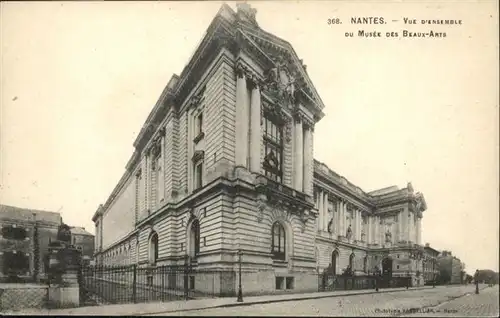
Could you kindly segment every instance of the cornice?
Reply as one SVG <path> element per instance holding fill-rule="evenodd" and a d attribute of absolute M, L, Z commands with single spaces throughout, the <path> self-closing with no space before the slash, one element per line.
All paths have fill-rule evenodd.
<path fill-rule="evenodd" d="M 420 219 L 426 207 L 425 201 L 421 193 L 414 194 L 406 188 L 398 190 L 383 196 L 373 196 L 366 193 L 356 186 L 352 184 L 343 177 L 330 170 L 326 165 L 315 160 L 314 165 L 314 186 L 321 188 L 339 192 L 341 197 L 346 196 L 354 199 L 369 207 L 377 214 L 377 211 L 384 209 L 400 209 L 402 205 L 406 205 L 410 210 L 415 212 Z M 323 171 L 322 166 L 326 167 L 327 172 Z M 385 214 L 387 212 L 381 212 L 381 214 Z"/>
<path fill-rule="evenodd" d="M 234 61 L 233 57 L 229 55 L 227 50 L 224 50 L 224 47 L 219 47 L 219 49 L 211 53 L 215 54 L 215 58 L 211 60 L 211 63 L 205 66 L 200 72 L 201 74 L 197 80 L 195 81 L 187 95 L 182 101 L 178 99 L 177 107 L 178 105 L 177 113 L 181 114 L 188 110 L 188 109 L 196 107 L 202 101 L 206 85 L 211 76 L 218 68 L 221 64 L 225 63 L 229 65 L 233 65 Z"/>
<path fill-rule="evenodd" d="M 337 197 L 351 203 L 355 205 L 362 210 L 374 211 L 375 205 L 368 199 L 360 196 L 351 190 L 341 186 L 339 184 L 335 183 L 329 178 L 326 176 L 318 174 L 314 179 L 313 183 L 317 187 L 332 193 Z"/>
<path fill-rule="evenodd" d="M 129 240 L 133 240 L 135 235 L 136 237 L 139 231 L 140 232 L 138 228 L 135 229 L 123 237 L 114 242 L 105 248 L 101 249 L 100 251 L 96 253 L 96 255 L 101 254 L 101 255 L 106 253 L 117 246 Z"/>

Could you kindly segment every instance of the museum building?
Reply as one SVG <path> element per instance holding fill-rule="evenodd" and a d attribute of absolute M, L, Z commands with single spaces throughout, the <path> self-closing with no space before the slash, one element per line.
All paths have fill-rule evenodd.
<path fill-rule="evenodd" d="M 394 186 L 371 192 L 364 191 L 313 158 L 315 124 L 324 117 L 324 105 L 308 75 L 306 67 L 288 42 L 261 29 L 256 20 L 256 11 L 247 4 L 238 4 L 236 12 L 227 5 L 223 5 L 211 23 L 190 61 L 179 76 L 173 75 L 152 110 L 134 143 L 135 150 L 126 166 L 126 171 L 105 204 L 99 206 L 92 219 L 96 227 L 95 252 L 97 264 L 116 265 L 137 264 L 143 266 L 182 265 L 188 260 L 193 269 L 221 271 L 236 269 L 240 256 L 243 271 L 242 282 L 246 294 L 271 292 L 282 289 L 301 291 L 317 291 L 319 273 L 326 271 L 339 275 L 349 268 L 356 275 L 369 275 L 378 270 L 389 276 L 411 276 L 414 285 L 423 284 L 422 265 L 423 247 L 420 242 L 422 212 L 427 209 L 423 195 L 415 191 L 410 183 L 403 190 Z"/>

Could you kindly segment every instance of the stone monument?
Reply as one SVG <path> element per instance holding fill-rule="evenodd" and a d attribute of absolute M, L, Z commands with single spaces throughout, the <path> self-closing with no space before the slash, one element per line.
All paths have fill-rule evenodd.
<path fill-rule="evenodd" d="M 69 307 L 75 307 L 79 306 L 79 294 L 78 273 L 80 269 L 81 261 L 81 252 L 76 249 L 71 243 L 71 231 L 69 226 L 62 223 L 59 227 L 56 240 L 49 243 L 49 251 L 46 258 L 48 262 L 49 284 L 49 304 L 54 307 L 60 308 Z"/>
<path fill-rule="evenodd" d="M 349 225 L 346 233 L 346 237 L 349 241 L 352 237 L 352 232 L 351 225 Z"/>

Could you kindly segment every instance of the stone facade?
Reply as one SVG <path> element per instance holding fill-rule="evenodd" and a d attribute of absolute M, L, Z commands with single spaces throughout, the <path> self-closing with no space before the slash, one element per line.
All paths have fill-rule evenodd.
<path fill-rule="evenodd" d="M 45 271 L 43 258 L 48 252 L 48 248 L 50 241 L 56 239 L 58 227 L 62 222 L 60 214 L 53 212 L 34 210 L 4 205 L 0 205 L 0 280 L 6 279 L 10 274 L 15 272 L 17 276 L 25 280 L 33 280 L 36 267 L 38 267 L 39 278 L 45 277 Z M 37 236 L 37 243 L 34 242 Z"/>
<path fill-rule="evenodd" d="M 82 259 L 88 263 L 93 257 L 95 249 L 95 240 L 94 235 L 86 231 L 84 227 L 71 227 L 71 244 L 75 246 L 82 254 Z"/>
<path fill-rule="evenodd" d="M 393 187 L 366 193 L 313 158 L 315 124 L 323 117 L 324 106 L 307 73 L 306 68 L 289 43 L 261 29 L 255 19 L 256 11 L 245 4 L 239 4 L 236 12 L 224 4 L 211 23 L 204 38 L 180 76 L 174 75 L 165 88 L 134 143 L 135 150 L 120 181 L 105 204 L 99 207 L 93 218 L 96 228 L 96 261 L 101 264 L 138 264 L 142 266 L 175 265 L 183 264 L 187 254 L 195 269 L 237 269 L 238 251 L 242 253 L 242 283 L 246 294 L 272 292 L 278 289 L 293 289 L 299 291 L 317 291 L 318 273 L 330 267 L 338 274 L 350 264 L 357 275 L 371 273 L 377 265 L 394 275 L 412 275 L 415 284 L 423 283 L 420 238 L 422 213 L 426 208 L 423 194 L 414 191 L 410 183 L 404 190 Z"/>
<path fill-rule="evenodd" d="M 463 264 L 460 259 L 452 255 L 452 252 L 448 251 L 442 251 L 438 257 L 439 272 L 446 272 L 450 275 L 450 279 L 449 284 L 459 284 L 463 283 L 464 276 L 463 269 Z"/>
<path fill-rule="evenodd" d="M 439 273 L 439 265 L 437 260 L 440 252 L 431 247 L 427 242 L 424 248 L 424 261 L 423 265 L 424 269 L 423 271 L 424 275 L 424 283 L 430 283 L 438 277 Z"/>

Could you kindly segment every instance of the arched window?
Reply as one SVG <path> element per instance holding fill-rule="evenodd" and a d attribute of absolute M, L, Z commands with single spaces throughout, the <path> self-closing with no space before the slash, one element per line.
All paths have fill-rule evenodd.
<path fill-rule="evenodd" d="M 337 250 L 334 250 L 332 254 L 332 274 L 335 275 L 337 274 L 336 269 L 337 266 L 338 252 Z"/>
<path fill-rule="evenodd" d="M 275 222 L 272 227 L 272 250 L 273 258 L 281 260 L 285 260 L 286 244 L 286 238 L 285 231 L 283 225 L 278 222 Z"/>
<path fill-rule="evenodd" d="M 268 110 L 270 107 L 264 107 L 263 130 L 264 151 L 265 155 L 263 165 L 265 176 L 280 183 L 282 182 L 283 172 L 283 148 L 284 150 L 283 141 L 283 124 L 280 118 L 277 118 L 273 112 Z"/>
<path fill-rule="evenodd" d="M 200 251 L 200 226 L 199 221 L 200 220 L 196 219 L 192 222 L 190 230 L 190 256 L 193 257 L 199 256 L 198 255 Z"/>
<path fill-rule="evenodd" d="M 351 254 L 349 258 L 349 268 L 350 266 L 351 270 L 354 270 L 353 265 L 354 267 L 354 259 L 355 255 L 353 254 Z"/>
<path fill-rule="evenodd" d="M 158 258 L 158 235 L 155 231 L 151 236 L 150 238 L 149 251 L 150 264 L 153 265 L 155 265 Z"/>
<path fill-rule="evenodd" d="M 135 252 L 136 264 L 140 263 L 139 262 L 139 241 L 137 241 L 136 244 L 135 248 Z"/>

